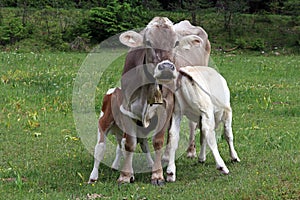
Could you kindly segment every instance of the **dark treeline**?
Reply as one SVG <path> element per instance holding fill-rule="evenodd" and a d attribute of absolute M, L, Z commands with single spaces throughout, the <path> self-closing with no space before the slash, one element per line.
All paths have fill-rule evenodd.
<path fill-rule="evenodd" d="M 192 10 L 212 8 L 225 9 L 232 9 L 232 7 L 236 7 L 234 9 L 244 13 L 248 13 L 250 14 L 262 12 L 266 12 L 274 14 L 299 15 L 300 6 L 300 2 L 297 0 L 141 0 L 143 1 L 135 0 L 118 0 L 119 4 L 127 3 L 133 6 L 142 6 L 147 9 L 151 9 L 171 11 L 186 10 Z M 110 4 L 112 0 L 1 0 L 0 6 L 5 7 L 18 7 L 25 8 L 23 7 L 40 8 L 50 7 L 55 8 L 69 8 L 90 9 L 94 7 L 106 7 L 106 5 Z"/>
<path fill-rule="evenodd" d="M 141 0 L 27 0 L 0 0 L 0 49 L 4 50 L 23 49 L 32 51 L 49 50 L 81 50 L 85 51 L 111 36 L 124 31 L 145 26 L 156 15 L 169 17 L 174 23 L 187 18 L 192 24 L 202 26 L 209 33 L 211 41 L 217 49 L 220 46 L 237 47 L 242 49 L 265 50 L 279 46 L 292 48 L 299 52 L 300 40 L 300 0 L 294 0 Z"/>

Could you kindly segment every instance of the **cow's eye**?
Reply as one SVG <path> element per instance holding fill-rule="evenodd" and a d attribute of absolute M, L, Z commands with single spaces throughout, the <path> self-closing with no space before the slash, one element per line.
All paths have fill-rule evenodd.
<path fill-rule="evenodd" d="M 174 48 L 178 46 L 179 45 L 179 41 L 176 41 L 175 46 L 174 44 Z"/>

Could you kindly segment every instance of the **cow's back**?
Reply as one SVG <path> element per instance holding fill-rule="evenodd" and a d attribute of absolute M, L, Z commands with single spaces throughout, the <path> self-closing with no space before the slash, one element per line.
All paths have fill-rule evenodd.
<path fill-rule="evenodd" d="M 205 92 L 208 97 L 209 95 L 213 103 L 217 109 L 230 107 L 230 93 L 226 80 L 214 69 L 210 67 L 202 66 L 190 66 L 179 69 L 185 74 L 188 75 L 191 79 L 197 83 L 198 87 Z"/>

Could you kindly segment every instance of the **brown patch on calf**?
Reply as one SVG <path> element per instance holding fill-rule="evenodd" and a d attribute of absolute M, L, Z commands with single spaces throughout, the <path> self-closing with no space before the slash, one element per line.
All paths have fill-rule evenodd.
<path fill-rule="evenodd" d="M 120 106 L 122 102 L 122 95 L 121 90 L 120 88 L 116 88 L 113 93 L 109 94 L 106 94 L 103 98 L 102 106 L 101 110 L 103 114 L 104 115 L 100 117 L 98 122 L 98 126 L 100 133 L 100 138 L 99 143 L 105 142 L 104 141 L 105 135 L 108 130 L 115 122 L 114 115 L 112 111 L 112 102 L 114 102 L 114 106 Z M 118 115 L 121 113 L 119 112 L 118 113 L 114 113 Z"/>
<path fill-rule="evenodd" d="M 100 138 L 99 143 L 105 142 L 104 141 L 105 136 L 104 134 L 111 125 L 113 122 L 114 124 L 114 119 L 111 110 L 111 100 L 112 94 L 106 94 L 103 99 L 102 109 L 101 109 L 103 113 L 103 116 L 101 116 L 98 122 L 98 126 L 100 133 Z"/>

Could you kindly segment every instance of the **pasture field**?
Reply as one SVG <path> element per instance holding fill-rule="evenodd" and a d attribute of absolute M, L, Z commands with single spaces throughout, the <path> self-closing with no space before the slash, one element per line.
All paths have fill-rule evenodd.
<path fill-rule="evenodd" d="M 228 146 L 222 137 L 218 143 L 220 152 L 230 171 L 230 175 L 226 176 L 220 174 L 215 168 L 215 163 L 210 152 L 205 164 L 199 164 L 196 159 L 187 159 L 185 154 L 176 160 L 177 164 L 177 181 L 173 183 L 167 183 L 162 187 L 155 187 L 150 184 L 150 173 L 135 174 L 136 181 L 132 184 L 118 185 L 116 181 L 120 173 L 104 165 L 101 165 L 99 181 L 91 185 L 86 184 L 93 166 L 93 157 L 86 149 L 77 133 L 74 123 L 72 111 L 72 92 L 74 80 L 86 54 L 74 53 L 7 53 L 1 52 L 0 57 L 1 94 L 0 109 L 0 199 L 144 199 L 300 199 L 300 133 L 299 129 L 300 119 L 300 56 L 295 55 L 285 56 L 249 55 L 244 53 L 236 54 L 216 54 L 212 57 L 219 71 L 227 79 L 231 94 L 231 99 L 233 111 L 233 126 L 236 148 L 242 163 L 231 163 L 228 154 Z M 99 114 L 102 96 L 108 88 L 113 87 L 119 79 L 124 57 L 120 57 L 110 68 L 98 86 L 97 91 L 95 113 Z M 183 125 L 182 134 L 187 134 L 188 129 L 186 121 Z M 96 133 L 90 133 L 94 137 Z M 199 142 L 196 149 L 199 150 Z"/>

